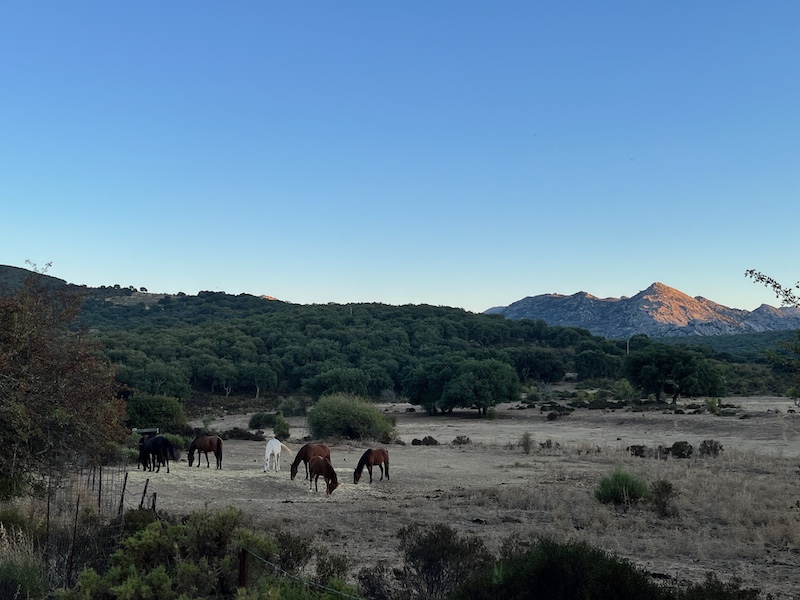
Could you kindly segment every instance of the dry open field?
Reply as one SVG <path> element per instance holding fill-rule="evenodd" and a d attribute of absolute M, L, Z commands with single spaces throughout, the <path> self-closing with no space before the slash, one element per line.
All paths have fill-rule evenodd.
<path fill-rule="evenodd" d="M 478 418 L 473 412 L 442 417 L 407 411 L 404 403 L 382 406 L 396 417 L 400 443 L 389 446 L 392 479 L 369 483 L 366 471 L 359 485 L 353 485 L 353 470 L 366 444 L 329 442 L 341 486 L 330 496 L 309 490 L 303 471 L 294 482 L 289 479 L 289 457 L 284 456 L 280 473 L 263 473 L 264 442 L 226 441 L 223 470 L 200 468 L 190 468 L 184 458 L 167 473 L 131 472 L 129 499 L 140 493 L 149 477 L 148 493 L 157 492 L 157 508 L 177 512 L 237 506 L 267 531 L 279 528 L 309 535 L 335 553 L 348 556 L 354 572 L 383 560 L 398 563 L 397 528 L 414 523 L 447 523 L 461 532 L 480 536 L 494 552 L 513 533 L 528 537 L 550 536 L 560 540 L 582 540 L 629 559 L 657 576 L 700 581 L 708 571 L 725 580 L 736 577 L 776 599 L 800 598 L 800 416 L 788 400 L 777 398 L 725 399 L 741 407 L 749 417 L 581 410 L 552 422 L 536 409 L 521 410 L 513 406 L 499 406 L 496 419 Z M 599 481 L 619 465 L 651 482 L 665 479 L 675 486 L 677 517 L 662 518 L 646 505 L 625 510 L 597 503 L 593 495 Z M 659 460 L 631 457 L 624 449 L 631 444 L 671 446 L 675 441 L 688 441 L 696 448 L 707 438 L 721 442 L 725 449 L 721 457 Z M 249 415 L 229 415 L 211 424 L 216 431 L 247 426 Z M 304 419 L 293 417 L 289 447 L 298 449 L 307 433 Z M 531 454 L 525 454 L 517 443 L 526 431 L 537 443 Z M 438 446 L 413 446 L 410 441 L 429 435 L 441 442 Z M 452 440 L 461 435 L 471 438 L 470 445 L 451 445 Z M 552 448 L 538 447 L 550 440 Z"/>

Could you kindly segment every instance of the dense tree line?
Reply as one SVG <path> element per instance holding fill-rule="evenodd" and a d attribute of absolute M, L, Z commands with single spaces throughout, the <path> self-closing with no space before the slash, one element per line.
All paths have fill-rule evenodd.
<path fill-rule="evenodd" d="M 431 410 L 449 411 L 457 407 L 474 407 L 484 411 L 495 402 L 517 398 L 518 384 L 533 381 L 559 381 L 574 364 L 575 348 L 622 356 L 619 346 L 579 329 L 547 326 L 543 321 L 508 321 L 498 316 L 478 315 L 457 309 L 428 306 L 391 306 L 379 304 L 325 305 L 295 305 L 246 296 L 234 296 L 208 292 L 197 296 L 167 297 L 152 308 L 86 303 L 82 322 L 94 330 L 105 347 L 105 356 L 118 367 L 118 379 L 132 388 L 152 394 L 163 394 L 186 398 L 193 389 L 227 395 L 307 394 L 314 397 L 341 392 L 376 398 L 389 394 L 401 394 Z"/>
<path fill-rule="evenodd" d="M 144 393 L 187 398 L 194 391 L 259 398 L 300 394 L 316 398 L 330 393 L 347 393 L 374 398 L 402 396 L 432 412 L 449 412 L 456 408 L 474 408 L 484 412 L 498 402 L 514 400 L 525 386 L 561 381 L 567 372 L 574 372 L 579 380 L 628 380 L 641 392 L 657 398 L 724 394 L 724 380 L 718 353 L 709 348 L 667 344 L 638 335 L 626 340 L 607 340 L 577 328 L 548 326 L 544 321 L 507 320 L 500 316 L 476 314 L 453 308 L 422 305 L 347 304 L 297 305 L 245 295 L 233 296 L 218 292 L 203 292 L 195 296 L 168 296 L 151 306 L 87 300 L 81 322 L 96 331 L 109 361 L 117 365 L 119 381 Z"/>

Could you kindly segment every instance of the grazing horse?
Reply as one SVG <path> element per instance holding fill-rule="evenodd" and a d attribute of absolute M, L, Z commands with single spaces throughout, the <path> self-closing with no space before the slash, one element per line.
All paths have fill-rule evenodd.
<path fill-rule="evenodd" d="M 304 445 L 297 453 L 290 467 L 290 477 L 293 481 L 297 473 L 300 462 L 304 462 L 306 473 L 306 479 L 309 479 L 309 462 L 313 457 L 318 456 L 325 458 L 330 459 L 330 449 L 327 445 L 321 444 L 309 444 Z"/>
<path fill-rule="evenodd" d="M 213 452 L 216 458 L 216 469 L 222 469 L 223 447 L 223 441 L 221 437 L 215 436 L 202 435 L 195 438 L 190 445 L 188 453 L 188 463 L 190 467 L 193 465 L 195 451 L 198 451 L 197 462 L 197 467 L 200 467 L 201 460 L 199 455 L 201 452 L 205 453 L 207 464 L 207 468 L 210 468 L 210 463 L 208 457 L 208 452 Z"/>
<path fill-rule="evenodd" d="M 317 484 L 319 476 L 323 476 L 326 484 L 326 494 L 330 496 L 339 485 L 336 473 L 329 459 L 318 456 L 310 458 L 309 465 L 310 476 L 309 481 L 310 485 L 309 490 L 312 490 L 312 484 L 316 492 L 318 490 Z"/>
<path fill-rule="evenodd" d="M 280 458 L 282 450 L 292 455 L 292 450 L 285 445 L 279 440 L 276 437 L 267 442 L 265 450 L 263 469 L 264 472 L 269 472 L 271 464 L 274 464 L 274 471 L 277 472 L 280 470 Z"/>
<path fill-rule="evenodd" d="M 165 437 L 161 435 L 155 436 L 142 436 L 140 439 L 140 464 L 144 464 L 146 469 L 151 471 L 160 472 L 161 465 L 165 465 L 169 474 L 169 460 L 177 460 L 173 444 Z"/>
<path fill-rule="evenodd" d="M 372 484 L 372 470 L 373 466 L 379 466 L 381 473 L 381 481 L 384 476 L 384 465 L 385 467 L 385 474 L 388 481 L 389 479 L 389 457 L 388 452 L 385 448 L 367 449 L 360 459 L 354 472 L 354 485 L 359 482 L 363 469 L 366 465 L 369 475 L 369 480 Z"/>

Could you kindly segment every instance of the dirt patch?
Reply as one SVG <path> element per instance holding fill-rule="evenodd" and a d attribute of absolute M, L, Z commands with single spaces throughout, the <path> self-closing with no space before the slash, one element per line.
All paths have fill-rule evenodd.
<path fill-rule="evenodd" d="M 403 524 L 444 522 L 463 532 L 480 536 L 493 552 L 512 534 L 584 540 L 634 561 L 653 573 L 678 579 L 700 580 L 708 570 L 725 579 L 735 576 L 777 598 L 794 598 L 800 583 L 800 492 L 795 484 L 800 454 L 800 416 L 790 413 L 791 401 L 773 398 L 725 400 L 745 408 L 749 418 L 646 412 L 581 410 L 550 422 L 540 410 L 507 405 L 499 407 L 493 420 L 467 413 L 432 417 L 399 403 L 381 407 L 396 418 L 400 444 L 390 445 L 390 478 L 380 481 L 377 469 L 370 485 L 366 472 L 358 485 L 353 484 L 353 471 L 366 444 L 329 442 L 340 485 L 332 496 L 311 490 L 302 470 L 296 480 L 289 480 L 289 457 L 284 453 L 280 473 L 263 473 L 264 442 L 229 441 L 225 444 L 223 469 L 190 468 L 184 460 L 172 465 L 170 474 L 131 471 L 127 504 L 137 505 L 147 482 L 147 495 L 157 493 L 157 508 L 179 513 L 237 505 L 264 530 L 285 529 L 310 535 L 334 552 L 349 557 L 352 573 L 383 560 L 399 565 L 397 531 Z M 601 478 L 620 465 L 651 481 L 667 478 L 680 492 L 677 518 L 662 519 L 646 506 L 622 510 L 597 503 L 593 494 Z M 625 448 L 634 444 L 671 446 L 676 441 L 689 441 L 696 449 L 705 438 L 723 443 L 722 459 L 652 460 L 631 457 Z M 289 446 L 297 450 L 308 433 L 303 418 L 292 418 Z M 214 429 L 247 428 L 250 415 L 229 415 L 211 424 Z M 525 455 L 518 443 L 525 432 L 535 440 L 532 452 Z M 427 435 L 441 442 L 436 446 L 411 445 Z M 470 439 L 470 444 L 452 445 L 460 435 Z"/>

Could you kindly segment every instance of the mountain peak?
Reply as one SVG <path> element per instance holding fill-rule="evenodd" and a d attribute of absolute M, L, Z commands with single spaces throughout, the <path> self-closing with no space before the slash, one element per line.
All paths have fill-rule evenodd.
<path fill-rule="evenodd" d="M 725 307 L 701 296 L 695 298 L 660 282 L 655 282 L 632 297 L 610 298 L 600 299 L 584 291 L 569 296 L 550 294 L 524 298 L 506 307 L 495 307 L 486 313 L 501 314 L 510 319 L 540 319 L 552 326 L 582 327 L 599 336 L 620 339 L 641 333 L 654 337 L 729 334 L 800 328 L 800 310 L 779 309 L 767 310 L 764 306 L 752 312 Z"/>

